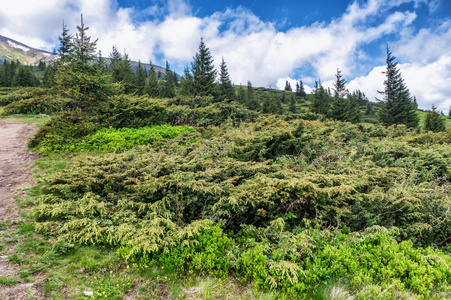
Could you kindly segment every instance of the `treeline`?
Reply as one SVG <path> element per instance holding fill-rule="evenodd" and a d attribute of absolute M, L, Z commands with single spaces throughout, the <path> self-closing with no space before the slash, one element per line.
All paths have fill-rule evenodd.
<path fill-rule="evenodd" d="M 354 123 L 364 122 L 369 123 L 380 123 L 387 126 L 403 124 L 411 128 L 417 128 L 420 122 L 417 113 L 418 104 L 416 97 L 412 97 L 402 77 L 394 57 L 387 45 L 387 68 L 385 74 L 384 91 L 380 92 L 382 97 L 377 103 L 371 102 L 361 90 L 350 92 L 347 88 L 345 79 L 339 68 L 335 74 L 336 80 L 331 88 L 324 88 L 321 81 L 317 80 L 311 94 L 307 95 L 302 80 L 296 83 L 295 92 L 287 80 L 284 91 L 258 88 L 253 87 L 251 81 L 247 81 L 247 86 L 234 86 L 231 81 L 226 62 L 223 57 L 218 71 L 215 69 L 212 54 L 202 38 L 197 51 L 190 66 L 185 66 L 184 75 L 180 76 L 171 70 L 169 62 L 166 61 L 166 66 L 164 71 L 150 63 L 150 70 L 145 69 L 140 61 L 135 69 L 127 53 L 121 54 L 114 45 L 108 59 L 103 59 L 101 53 L 96 52 L 96 43 L 90 41 L 83 24 L 78 29 L 77 38 L 69 33 L 67 26 L 63 24 L 62 34 L 59 38 L 60 44 L 57 50 L 61 60 L 47 66 L 42 60 L 37 67 L 23 66 L 17 61 L 6 61 L 0 68 L 0 86 L 39 86 L 52 89 L 54 93 L 64 97 L 77 97 L 78 91 L 67 91 L 66 87 L 76 83 L 66 76 L 73 65 L 81 66 L 80 71 L 85 74 L 90 73 L 92 82 L 79 83 L 87 87 L 91 84 L 90 90 L 99 89 L 98 100 L 105 101 L 112 95 L 125 94 L 155 98 L 166 98 L 207 96 L 213 98 L 213 102 L 229 103 L 235 101 L 250 110 L 265 114 L 290 115 L 294 117 L 300 113 L 316 113 L 332 119 Z M 427 112 L 423 130 L 437 132 L 446 130 L 445 120 L 433 105 L 431 110 Z"/>

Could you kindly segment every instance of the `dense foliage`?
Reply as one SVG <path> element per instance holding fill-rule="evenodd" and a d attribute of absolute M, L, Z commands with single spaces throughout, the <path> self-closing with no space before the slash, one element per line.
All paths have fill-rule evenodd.
<path fill-rule="evenodd" d="M 99 245 L 117 248 L 118 256 L 144 273 L 149 266 L 165 268 L 181 277 L 196 274 L 225 278 L 232 276 L 241 284 L 252 283 L 253 287 L 278 292 L 281 298 L 321 298 L 323 289 L 344 284 L 350 294 L 362 299 L 408 299 L 443 298 L 451 293 L 451 259 L 449 255 L 451 236 L 451 131 L 435 130 L 430 127 L 437 115 L 428 114 L 421 134 L 416 128 L 417 117 L 407 111 L 388 123 L 389 115 L 411 100 L 388 47 L 385 103 L 371 104 L 361 91 L 348 93 L 342 73 L 337 69 L 334 95 L 318 81 L 312 95 L 306 95 L 301 81 L 294 93 L 287 81 L 285 92 L 252 87 L 251 83 L 234 91 L 223 59 L 221 64 L 219 84 L 214 82 L 215 75 L 210 52 L 202 39 L 191 70 L 187 68 L 180 89 L 176 89 L 179 80 L 167 63 L 165 74 L 157 77 L 153 68 L 146 80 L 146 70 L 138 65 L 139 80 L 135 77 L 128 58 L 113 48 L 110 65 L 94 61 L 95 42 L 90 41 L 82 20 L 75 38 L 63 30 L 61 53 L 64 59 L 55 76 L 56 88 L 0 89 L 0 104 L 5 106 L 2 114 L 25 113 L 59 113 L 41 127 L 28 146 L 42 154 L 72 153 L 66 168 L 45 176 L 39 184 L 40 195 L 32 209 L 35 231 L 52 239 L 59 249 L 70 249 L 75 245 Z M 383 124 L 377 124 L 375 109 Z"/>
<path fill-rule="evenodd" d="M 289 295 L 311 293 L 320 282 L 351 276 L 350 283 L 357 290 L 368 286 L 368 295 L 393 283 L 389 295 L 403 294 L 406 289 L 417 295 L 427 297 L 433 288 L 447 281 L 449 269 L 437 269 L 435 277 L 429 277 L 427 270 L 450 258 L 432 250 L 413 249 L 412 244 L 445 245 L 451 233 L 451 220 L 447 212 L 450 205 L 451 156 L 448 150 L 451 136 L 430 133 L 419 135 L 402 126 L 390 127 L 354 125 L 339 122 L 297 121 L 286 122 L 274 117 L 236 127 L 211 127 L 195 132 L 184 134 L 170 141 L 128 151 L 121 154 L 107 154 L 76 161 L 66 170 L 47 178 L 43 187 L 45 193 L 33 210 L 37 218 L 36 228 L 38 232 L 53 235 L 61 242 L 70 243 L 115 245 L 121 248 L 120 254 L 139 265 L 158 263 L 181 273 L 204 272 L 211 275 L 224 276 L 232 272 L 241 278 L 253 280 L 259 287 L 280 289 Z M 388 228 L 394 233 L 378 233 L 359 238 L 339 234 L 340 243 L 328 239 L 317 241 L 322 247 L 316 246 L 309 236 L 323 233 L 319 228 L 341 228 L 347 232 L 358 232 L 377 225 Z M 387 255 L 381 268 L 374 266 L 372 261 L 379 262 L 381 258 L 374 255 L 383 250 Z M 266 229 L 272 233 L 248 235 Z M 419 267 L 422 271 L 401 271 Z M 374 269 L 369 276 L 366 264 Z M 419 263 L 433 264 L 427 267 L 420 267 Z M 436 257 L 434 262 L 423 257 Z M 301 250 L 304 254 L 292 256 Z"/>

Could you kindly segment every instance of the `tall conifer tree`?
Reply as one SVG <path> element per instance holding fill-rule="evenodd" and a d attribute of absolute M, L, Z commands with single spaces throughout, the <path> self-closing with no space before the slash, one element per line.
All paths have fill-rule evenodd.
<path fill-rule="evenodd" d="M 312 102 L 310 108 L 311 111 L 315 113 L 326 115 L 328 115 L 330 111 L 331 101 L 327 91 L 325 90 L 320 81 L 316 81 L 315 85 L 315 89 L 313 93 Z"/>
<path fill-rule="evenodd" d="M 159 86 L 156 72 L 153 64 L 152 61 L 150 61 L 149 78 L 146 88 L 146 93 L 151 97 L 155 98 L 159 96 Z"/>
<path fill-rule="evenodd" d="M 432 104 L 432 109 L 428 111 L 427 112 L 424 123 L 424 129 L 425 131 L 440 132 L 447 130 L 446 129 L 444 117 L 442 117 L 440 113 L 436 110 L 437 108 L 433 105 Z"/>
<path fill-rule="evenodd" d="M 106 99 L 113 91 L 112 86 L 109 85 L 110 77 L 103 73 L 103 65 L 92 63 L 96 58 L 96 46 L 97 40 L 92 42 L 90 37 L 86 34 L 89 27 L 85 27 L 83 20 L 83 15 L 81 15 L 81 24 L 77 28 L 78 32 L 73 38 L 71 42 L 71 54 L 70 52 L 68 63 L 59 68 L 55 77 L 57 89 L 61 95 L 73 98 L 77 103 L 80 109 L 92 111 L 98 108 L 99 102 Z"/>
<path fill-rule="evenodd" d="M 175 84 L 173 74 L 171 70 L 168 62 L 166 61 L 165 77 L 164 82 L 161 86 L 161 91 L 160 93 L 161 97 L 166 98 L 171 98 L 175 97 Z"/>
<path fill-rule="evenodd" d="M 66 64 L 70 61 L 70 57 L 69 57 L 72 53 L 72 37 L 69 33 L 69 29 L 68 31 L 67 26 L 63 20 L 62 30 L 62 34 L 58 37 L 60 44 L 58 49 L 58 53 L 60 57 L 60 61 L 62 64 Z"/>
<path fill-rule="evenodd" d="M 139 63 L 138 61 L 138 65 L 136 73 L 136 82 L 137 94 L 139 95 L 143 95 L 144 93 L 146 82 L 146 72 L 142 66 L 140 61 Z"/>
<path fill-rule="evenodd" d="M 379 92 L 384 95 L 379 112 L 379 119 L 381 123 L 387 126 L 395 124 L 403 124 L 409 127 L 413 128 L 417 127 L 419 122 L 415 107 L 409 91 L 402 77 L 394 57 L 387 44 L 386 51 L 387 56 L 386 59 L 386 70 L 384 73 L 386 77 L 384 84 L 385 88 L 383 92 Z"/>
<path fill-rule="evenodd" d="M 193 83 L 194 85 L 195 95 L 203 96 L 212 95 L 214 94 L 214 85 L 216 74 L 216 70 L 214 69 L 213 60 L 209 48 L 207 48 L 202 37 L 201 39 L 198 51 L 194 57 L 194 60 L 192 64 Z"/>
<path fill-rule="evenodd" d="M 219 75 L 219 97 L 223 100 L 225 99 L 230 100 L 234 100 L 235 98 L 235 93 L 234 88 L 230 79 L 227 66 L 226 65 L 224 58 L 222 58 L 222 61 L 220 66 Z"/>

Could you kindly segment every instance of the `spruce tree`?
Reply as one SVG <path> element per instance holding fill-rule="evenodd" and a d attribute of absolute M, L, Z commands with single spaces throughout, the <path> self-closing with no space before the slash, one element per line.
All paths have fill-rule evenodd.
<path fill-rule="evenodd" d="M 207 48 L 202 37 L 201 39 L 198 51 L 194 57 L 194 60 L 192 64 L 193 83 L 195 92 L 195 95 L 202 96 L 214 95 L 214 85 L 216 74 L 216 70 L 214 69 L 213 60 L 209 48 Z"/>
<path fill-rule="evenodd" d="M 328 115 L 330 111 L 331 101 L 327 91 L 325 90 L 320 81 L 316 81 L 315 85 L 315 89 L 313 93 L 312 102 L 310 108 L 310 110 L 314 113 L 322 114 L 324 115 Z"/>
<path fill-rule="evenodd" d="M 164 82 L 161 86 L 160 96 L 163 98 L 171 98 L 175 97 L 175 84 L 173 74 L 171 70 L 168 62 L 166 61 L 165 77 Z"/>
<path fill-rule="evenodd" d="M 219 89 L 218 95 L 221 101 L 226 99 L 230 101 L 235 99 L 235 93 L 234 88 L 230 79 L 227 66 L 226 65 L 224 58 L 222 58 L 222 61 L 220 66 L 219 75 Z"/>
<path fill-rule="evenodd" d="M 255 96 L 252 85 L 250 81 L 248 81 L 246 95 L 247 107 L 252 110 L 260 110 L 260 104 L 258 100 Z"/>
<path fill-rule="evenodd" d="M 303 83 L 301 79 L 300 84 L 300 91 L 299 96 L 303 98 L 305 98 L 307 95 L 305 91 L 305 88 Z"/>
<path fill-rule="evenodd" d="M 237 95 L 237 99 L 239 103 L 243 104 L 247 104 L 246 92 L 245 91 L 242 85 L 240 85 L 239 89 L 238 87 Z"/>
<path fill-rule="evenodd" d="M 67 25 L 65 25 L 63 20 L 62 28 L 62 32 L 61 36 L 58 37 L 60 45 L 59 46 L 58 50 L 57 50 L 60 57 L 60 60 L 61 64 L 65 64 L 69 62 L 71 58 L 69 57 L 72 53 L 72 46 L 73 48 L 72 39 L 73 37 L 69 34 L 69 30 L 67 29 Z"/>
<path fill-rule="evenodd" d="M 184 70 L 184 75 L 181 80 L 181 87 L 180 91 L 181 95 L 188 96 L 192 96 L 195 94 L 194 87 L 193 78 L 187 65 Z"/>
<path fill-rule="evenodd" d="M 292 94 L 290 99 L 289 112 L 293 113 L 293 114 L 297 113 L 296 102 L 296 100 L 293 94 Z"/>
<path fill-rule="evenodd" d="M 346 88 L 346 82 L 340 70 L 337 68 L 336 79 L 333 89 L 334 94 L 333 99 L 331 114 L 332 118 L 341 121 L 349 121 L 349 115 L 351 108 L 351 102 L 348 96 L 348 92 Z"/>
<path fill-rule="evenodd" d="M 287 91 L 292 91 L 292 89 L 291 85 L 287 80 L 285 86 L 284 90 Z"/>
<path fill-rule="evenodd" d="M 110 65 L 108 69 L 112 77 L 113 82 L 120 83 L 123 93 L 132 93 L 137 91 L 137 75 L 134 71 L 127 53 L 125 51 L 122 56 L 114 45 L 112 51 L 110 54 Z"/>
<path fill-rule="evenodd" d="M 266 96 L 266 98 L 264 102 L 263 101 L 263 105 L 262 109 L 263 113 L 276 114 L 281 114 L 283 110 L 282 108 L 281 101 L 274 93 L 270 91 Z"/>
<path fill-rule="evenodd" d="M 140 61 L 139 60 L 136 74 L 136 82 L 137 94 L 139 95 L 143 95 L 144 93 L 146 82 L 146 72 L 142 66 Z"/>
<path fill-rule="evenodd" d="M 28 87 L 37 86 L 37 79 L 32 73 L 30 69 L 30 67 L 21 65 L 19 65 L 19 66 L 16 70 L 15 74 L 13 77 L 11 85 L 12 86 L 18 87 L 19 86 L 24 87 Z"/>
<path fill-rule="evenodd" d="M 155 98 L 159 96 L 159 86 L 156 72 L 154 67 L 152 63 L 152 61 L 150 61 L 149 78 L 146 88 L 146 93 L 151 97 Z"/>
<path fill-rule="evenodd" d="M 427 112 L 424 123 L 424 131 L 429 132 L 427 131 L 438 132 L 442 132 L 446 130 L 445 121 L 442 117 L 440 113 L 436 111 L 436 107 L 432 104 L 432 109 L 428 111 Z"/>
<path fill-rule="evenodd" d="M 55 76 L 57 69 L 56 65 L 55 64 L 51 64 L 47 66 L 44 72 L 42 82 L 42 86 L 49 88 L 53 87 L 55 84 Z"/>
<path fill-rule="evenodd" d="M 96 46 L 97 40 L 93 42 L 87 34 L 89 27 L 85 27 L 83 20 L 83 15 L 81 15 L 81 24 L 77 28 L 78 32 L 73 38 L 71 42 L 71 52 L 68 56 L 68 60 L 67 64 L 63 65 L 59 68 L 55 77 L 57 87 L 60 95 L 74 99 L 76 103 L 81 110 L 91 111 L 97 109 L 100 102 L 107 99 L 112 92 L 109 76 L 103 73 L 103 65 L 93 63 L 96 58 Z"/>
<path fill-rule="evenodd" d="M 387 44 L 386 51 L 387 56 L 386 59 L 386 70 L 384 73 L 386 77 L 384 84 L 385 88 L 384 91 L 379 93 L 384 95 L 379 112 L 379 119 L 381 123 L 387 126 L 395 124 L 403 124 L 412 128 L 416 128 L 419 122 L 415 107 L 409 91 L 403 80 L 395 59 Z"/>
<path fill-rule="evenodd" d="M 365 115 L 371 115 L 373 113 L 373 109 L 372 105 L 368 100 L 365 110 Z"/>

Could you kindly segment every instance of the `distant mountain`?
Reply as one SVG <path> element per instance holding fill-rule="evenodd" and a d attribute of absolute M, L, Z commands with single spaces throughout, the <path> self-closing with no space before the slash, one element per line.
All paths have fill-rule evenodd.
<path fill-rule="evenodd" d="M 41 60 L 47 63 L 50 63 L 58 59 L 58 57 L 52 53 L 47 51 L 36 49 L 14 40 L 0 35 L 0 59 L 2 64 L 5 59 L 10 60 L 18 60 L 21 64 L 30 65 L 37 65 L 39 62 Z"/>
<path fill-rule="evenodd" d="M 41 60 L 48 64 L 58 60 L 58 56 L 50 52 L 30 47 L 22 43 L 1 35 L 0 36 L 0 63 L 1 65 L 5 60 L 14 61 L 18 60 L 21 64 L 30 65 L 38 65 L 40 60 Z M 156 73 L 160 72 L 164 74 L 166 69 L 158 66 L 154 66 Z M 139 62 L 131 61 L 131 64 L 135 72 Z M 149 64 L 141 63 L 142 67 L 147 70 L 151 69 Z M 109 60 L 108 58 L 105 58 L 106 63 L 108 64 Z"/>

